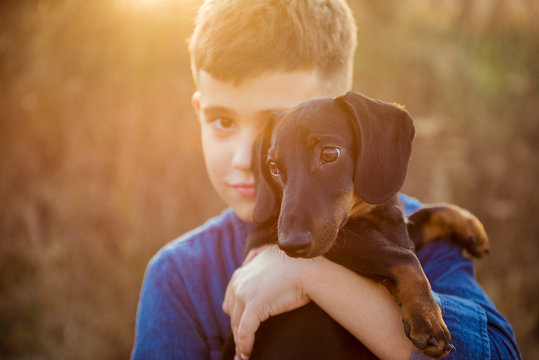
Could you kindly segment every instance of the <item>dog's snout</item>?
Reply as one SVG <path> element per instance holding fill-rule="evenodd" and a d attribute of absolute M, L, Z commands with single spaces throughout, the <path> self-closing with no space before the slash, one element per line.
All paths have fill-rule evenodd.
<path fill-rule="evenodd" d="M 301 257 L 307 255 L 311 247 L 312 243 L 312 236 L 310 232 L 296 232 L 296 233 L 283 237 L 279 239 L 279 247 L 284 251 L 291 257 Z"/>

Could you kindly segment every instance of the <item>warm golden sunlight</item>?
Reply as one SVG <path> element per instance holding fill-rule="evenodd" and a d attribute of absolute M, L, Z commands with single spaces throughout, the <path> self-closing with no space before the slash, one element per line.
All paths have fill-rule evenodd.
<path fill-rule="evenodd" d="M 146 8 L 162 4 L 166 2 L 169 2 L 174 0 L 118 0 L 119 1 L 123 2 L 126 6 L 139 7 L 146 7 Z M 178 1 L 179 0 L 175 0 L 174 1 Z"/>
<path fill-rule="evenodd" d="M 199 0 L 113 0 L 112 2 L 118 4 L 123 10 L 128 11 L 133 11 L 139 13 L 139 12 L 148 16 L 152 16 L 163 12 L 165 13 L 171 11 L 172 8 L 186 8 L 184 9 L 190 8 L 189 11 L 197 7 L 200 2 Z M 171 16 L 170 12 L 167 16 Z"/>
<path fill-rule="evenodd" d="M 137 301 L 148 260 L 165 244 L 217 214 L 225 207 L 211 188 L 202 159 L 199 126 L 190 103 L 194 89 L 187 46 L 199 0 L 29 0 L 0 2 L 0 359 L 128 359 L 133 345 Z M 536 358 L 539 351 L 539 240 L 539 203 L 537 155 L 539 151 L 539 1 L 402 0 L 398 1 L 349 0 L 358 22 L 358 45 L 354 74 L 354 89 L 376 99 L 404 104 L 414 118 L 417 131 L 404 192 L 426 202 L 449 201 L 469 209 L 481 219 L 491 239 L 492 251 L 488 259 L 476 263 L 477 277 L 488 295 L 513 325 L 524 358 Z"/>
<path fill-rule="evenodd" d="M 144 5 L 154 5 L 161 2 L 166 1 L 164 0 L 134 0 L 134 2 L 139 2 Z"/>

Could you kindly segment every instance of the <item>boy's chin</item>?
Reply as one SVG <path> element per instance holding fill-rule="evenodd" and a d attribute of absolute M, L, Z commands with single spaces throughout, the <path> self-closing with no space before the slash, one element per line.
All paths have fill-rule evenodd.
<path fill-rule="evenodd" d="M 240 219 L 247 222 L 253 222 L 254 202 L 254 200 L 252 203 L 248 203 L 236 204 L 231 206 L 233 210 Z"/>

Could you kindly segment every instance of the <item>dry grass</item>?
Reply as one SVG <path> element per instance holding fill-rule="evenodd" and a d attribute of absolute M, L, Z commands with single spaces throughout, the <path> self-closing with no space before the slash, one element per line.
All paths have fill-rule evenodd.
<path fill-rule="evenodd" d="M 141 0 L 46 0 L 2 1 L 0 14 L 0 357 L 7 359 L 126 359 L 130 352 L 139 289 L 147 260 L 164 244 L 219 211 L 224 206 L 211 189 L 203 168 L 197 124 L 188 103 L 193 90 L 185 41 L 191 30 L 196 1 L 164 1 L 143 5 Z M 373 97 L 404 103 L 416 119 L 418 135 L 405 191 L 425 201 L 453 201 L 476 212 L 485 223 L 493 244 L 492 257 L 478 264 L 478 276 L 485 289 L 513 325 L 525 358 L 534 358 L 539 351 L 539 295 L 538 226 L 539 197 L 535 188 L 539 174 L 536 155 L 539 150 L 539 33 L 536 20 L 539 10 L 537 1 L 497 1 L 482 7 L 469 6 L 469 1 L 362 1 L 352 1 L 360 28 L 355 88 Z"/>

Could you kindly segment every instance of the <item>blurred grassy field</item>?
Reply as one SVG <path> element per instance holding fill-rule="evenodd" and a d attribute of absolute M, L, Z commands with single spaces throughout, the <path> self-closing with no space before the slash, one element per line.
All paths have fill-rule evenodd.
<path fill-rule="evenodd" d="M 132 346 L 138 293 L 147 261 L 162 245 L 219 212 L 224 205 L 213 192 L 203 168 L 197 124 L 189 104 L 193 89 L 186 46 L 198 0 L 16 0 L 0 2 L 0 359 L 126 359 Z M 539 177 L 539 1 L 402 0 L 350 1 L 358 19 L 359 39 L 354 88 L 372 97 L 404 104 L 415 118 L 418 134 L 404 191 L 427 202 L 451 201 L 470 209 L 483 220 L 492 240 L 492 255 L 477 264 L 477 275 L 485 290 L 512 323 L 525 359 L 538 358 L 539 348 L 539 196 L 536 188 Z"/>

